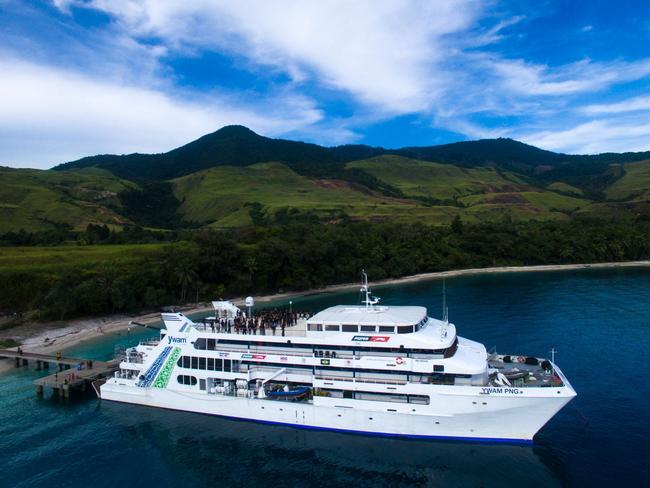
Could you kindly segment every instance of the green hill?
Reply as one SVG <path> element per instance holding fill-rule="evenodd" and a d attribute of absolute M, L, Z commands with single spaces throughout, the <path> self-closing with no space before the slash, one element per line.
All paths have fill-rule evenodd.
<path fill-rule="evenodd" d="M 523 191 L 527 186 L 505 178 L 502 174 L 492 167 L 464 168 L 452 165 L 421 161 L 403 157 L 386 155 L 367 160 L 348 163 L 345 167 L 362 169 L 379 179 L 399 189 L 407 197 L 422 197 L 440 201 L 445 201 L 468 195 L 492 192 L 517 191 Z"/>
<path fill-rule="evenodd" d="M 263 137 L 242 126 L 227 126 L 213 133 L 204 136 L 188 144 L 163 154 L 104 155 L 88 157 L 72 162 L 57 166 L 55 170 L 66 170 L 90 167 L 103 168 L 120 177 L 135 180 L 166 180 L 216 166 L 245 166 L 261 162 L 278 161 L 289 163 L 298 163 L 307 162 L 313 164 L 335 162 L 337 157 L 328 149 L 314 144 Z"/>
<path fill-rule="evenodd" d="M 469 221 L 502 219 L 506 217 L 518 220 L 549 220 L 566 219 L 571 212 L 588 205 L 588 201 L 534 188 L 506 179 L 492 168 L 467 169 L 391 156 L 384 156 L 370 160 L 349 163 L 349 167 L 362 169 L 403 192 L 404 198 L 389 197 L 365 187 L 340 180 L 308 178 L 297 173 L 283 163 L 262 163 L 245 167 L 221 166 L 173 180 L 174 195 L 182 204 L 179 210 L 184 220 L 219 227 L 236 227 L 262 223 L 277 223 L 287 219 L 313 218 L 322 221 L 333 221 L 343 218 L 358 220 L 420 222 L 431 224 L 448 223 L 457 215 Z M 438 200 L 435 205 L 429 200 Z"/>
<path fill-rule="evenodd" d="M 30 231 L 43 230 L 62 225 L 66 225 L 76 229 L 84 229 L 88 223 L 102 223 L 119 226 L 129 221 L 119 214 L 120 205 L 119 193 L 137 187 L 134 183 L 118 179 L 106 171 L 95 168 L 89 168 L 77 171 L 56 172 L 49 170 L 16 169 L 0 167 L 0 233 L 15 230 L 24 229 Z"/>
<path fill-rule="evenodd" d="M 312 216 L 322 220 L 335 220 L 346 216 L 357 219 L 394 220 L 410 220 L 418 216 L 433 221 L 450 221 L 456 212 L 447 213 L 444 209 L 427 207 L 418 202 L 387 197 L 365 188 L 340 180 L 314 179 L 299 175 L 286 165 L 279 163 L 261 163 L 246 167 L 217 167 L 173 180 L 174 192 L 177 198 L 183 202 L 179 210 L 185 220 L 222 227 L 233 227 L 253 224 L 256 216 L 271 222 L 286 215 L 292 218 Z"/>
<path fill-rule="evenodd" d="M 294 141 L 266 138 L 242 126 L 228 126 L 164 154 L 101 155 L 84 158 L 46 171 L 0 168 L 0 233 L 22 229 L 33 231 L 52 229 L 61 226 L 83 229 L 90 223 L 119 227 L 132 224 L 155 228 L 212 227 L 237 227 L 301 221 L 333 222 L 345 219 L 446 224 L 458 216 L 469 222 L 503 220 L 562 220 L 577 218 L 633 219 L 650 214 L 650 153 L 634 153 L 575 156 L 549 152 L 509 139 L 480 140 L 427 147 L 388 149 L 358 145 L 326 147 Z"/>

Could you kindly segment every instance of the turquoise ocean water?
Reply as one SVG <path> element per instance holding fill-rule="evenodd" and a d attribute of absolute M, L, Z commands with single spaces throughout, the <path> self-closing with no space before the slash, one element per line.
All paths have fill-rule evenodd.
<path fill-rule="evenodd" d="M 563 486 L 648 485 L 650 477 L 650 365 L 650 272 L 639 269 L 485 275 L 447 279 L 447 303 L 460 335 L 497 347 L 498 352 L 547 356 L 551 347 L 558 349 L 557 361 L 577 391 L 579 396 L 538 433 L 533 446 L 437 441 L 414 441 L 292 429 L 97 401 L 93 398 L 69 402 L 51 398 L 37 399 L 32 382 L 40 374 L 26 367 L 0 377 L 0 486 L 66 486 L 159 486 L 374 486 Z M 408 285 L 380 287 L 374 290 L 384 304 L 427 305 L 431 315 L 441 316 L 441 280 Z M 140 330 L 129 335 L 117 335 L 73 348 L 69 353 L 101 359 L 111 357 L 116 345 L 132 345 L 152 331 Z M 333 304 L 358 302 L 356 292 L 296 298 L 293 307 L 316 311 Z"/>

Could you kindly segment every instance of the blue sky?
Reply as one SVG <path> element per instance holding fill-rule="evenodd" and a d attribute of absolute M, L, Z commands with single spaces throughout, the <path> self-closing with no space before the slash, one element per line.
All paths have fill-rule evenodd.
<path fill-rule="evenodd" d="M 95 153 L 164 152 L 228 124 L 243 124 L 264 135 L 304 140 L 326 145 L 360 143 L 388 147 L 437 144 L 479 138 L 510 137 L 551 150 L 572 153 L 650 150 L 650 1 L 591 1 L 357 0 L 284 1 L 132 0 L 0 0 L 0 165 L 42 168 Z"/>

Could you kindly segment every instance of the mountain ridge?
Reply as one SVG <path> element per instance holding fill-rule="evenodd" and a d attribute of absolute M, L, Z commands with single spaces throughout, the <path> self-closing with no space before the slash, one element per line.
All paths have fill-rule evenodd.
<path fill-rule="evenodd" d="M 536 168 L 565 166 L 573 168 L 587 162 L 639 161 L 650 158 L 650 152 L 589 155 L 569 155 L 545 150 L 509 138 L 485 139 L 430 146 L 413 146 L 395 149 L 389 149 L 358 144 L 327 147 L 305 142 L 265 137 L 243 126 L 227 126 L 165 153 L 148 154 L 136 153 L 121 155 L 106 154 L 86 157 L 57 165 L 53 169 L 59 171 L 93 166 L 105 169 L 119 177 L 141 181 L 171 179 L 216 166 L 242 166 L 271 161 L 281 161 L 291 166 L 324 165 L 339 165 L 349 162 L 384 155 L 394 155 L 427 161 L 471 167 L 487 165 L 516 170 L 529 174 L 535 174 Z"/>

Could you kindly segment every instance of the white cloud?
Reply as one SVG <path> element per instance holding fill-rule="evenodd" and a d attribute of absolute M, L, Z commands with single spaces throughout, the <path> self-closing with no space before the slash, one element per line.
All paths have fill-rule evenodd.
<path fill-rule="evenodd" d="M 618 119 L 597 120 L 581 123 L 568 129 L 553 130 L 546 130 L 521 136 L 520 139 L 525 142 L 545 149 L 574 154 L 593 154 L 607 152 L 650 151 L 650 123 L 647 119 L 631 118 L 620 118 Z"/>
<path fill-rule="evenodd" d="M 415 0 L 297 2 L 288 0 L 233 2 L 224 0 L 188 2 L 184 0 L 92 0 L 90 5 L 115 17 L 123 30 L 135 38 L 154 37 L 171 49 L 211 49 L 235 53 L 260 66 L 269 66 L 287 73 L 298 83 L 313 78 L 325 85 L 351 93 L 360 101 L 387 114 L 423 113 L 435 110 L 453 110 L 467 98 L 467 106 L 483 110 L 475 104 L 476 93 L 488 93 L 487 105 L 498 105 L 505 111 L 525 104 L 525 97 L 561 97 L 601 90 L 614 84 L 650 76 L 650 59 L 635 61 L 593 62 L 589 59 L 553 67 L 516 58 L 511 59 L 474 49 L 504 40 L 503 30 L 524 20 L 523 16 L 514 16 L 496 21 L 493 27 L 483 29 L 476 26 L 484 13 L 485 3 L 468 0 L 427 2 Z"/>
<path fill-rule="evenodd" d="M 581 108 L 580 111 L 590 115 L 597 114 L 614 114 L 626 112 L 645 111 L 650 111 L 650 96 L 639 96 L 618 102 L 606 104 L 592 104 Z"/>
<path fill-rule="evenodd" d="M 281 94 L 275 99 L 248 105 L 240 101 L 218 96 L 205 96 L 190 100 L 172 97 L 155 89 L 120 84 L 114 81 L 89 77 L 68 71 L 6 58 L 0 58 L 0 151 L 0 163 L 18 166 L 43 167 L 92 154 L 104 153 L 157 152 L 168 150 L 228 124 L 242 124 L 262 133 L 272 135 L 307 127 L 320 121 L 323 115 L 311 101 L 303 97 Z"/>
<path fill-rule="evenodd" d="M 513 60 L 503 59 L 496 57 L 477 56 L 477 61 L 483 64 L 486 70 L 492 67 L 505 84 L 507 88 L 519 94 L 533 96 L 562 96 L 599 91 L 612 85 L 637 80 L 650 75 L 650 59 L 643 59 L 632 62 L 617 61 L 605 62 L 593 62 L 589 59 L 553 68 L 543 65 L 526 62 L 520 59 Z"/>
<path fill-rule="evenodd" d="M 379 2 L 367 0 L 355 2 L 336 0 L 326 2 L 264 1 L 233 2 L 215 1 L 93 0 L 90 5 L 114 16 L 125 31 L 137 38 L 146 36 L 157 38 L 171 49 L 179 50 L 197 48 L 226 51 L 240 55 L 260 66 L 270 66 L 288 73 L 297 83 L 314 78 L 326 86 L 347 91 L 363 102 L 390 113 L 406 113 L 430 110 L 433 102 L 450 81 L 448 71 L 441 68 L 451 54 L 446 37 L 470 29 L 482 10 L 481 3 L 470 0 L 442 0 L 434 2 L 391 0 Z M 493 29 L 492 37 L 510 23 L 506 22 Z"/>
<path fill-rule="evenodd" d="M 579 111 L 579 101 L 617 85 L 650 77 L 650 59 L 595 61 L 589 59 L 553 66 L 518 57 L 513 49 L 509 58 L 497 51 L 516 26 L 522 31 L 527 19 L 491 8 L 497 3 L 472 0 L 412 0 L 299 2 L 286 0 L 237 2 L 221 0 L 51 0 L 63 12 L 71 13 L 77 8 L 99 9 L 112 19 L 110 25 L 101 27 L 74 46 L 74 63 L 58 58 L 59 46 L 52 62 L 67 66 L 68 70 L 12 60 L 3 62 L 8 74 L 0 79 L 0 143 L 0 163 L 46 164 L 99 152 L 163 151 L 226 124 L 241 123 L 266 135 L 287 136 L 333 145 L 359 139 L 354 129 L 399 115 L 418 114 L 440 127 L 473 137 L 514 136 L 522 133 L 550 149 L 577 150 L 602 146 L 588 134 L 596 133 L 614 147 L 620 145 L 601 131 L 611 123 L 604 118 L 589 125 L 588 117 L 646 109 L 642 97 L 621 104 L 591 105 Z M 286 74 L 288 80 L 266 94 L 183 93 L 173 70 L 164 64 L 170 59 L 207 52 L 218 52 L 235 59 L 238 67 L 263 76 L 269 71 Z M 352 115 L 344 119 L 326 118 L 312 98 L 321 92 L 350 97 Z M 585 144 L 571 143 L 572 134 L 585 138 Z M 639 140 L 620 138 L 637 147 Z M 219 78 L 210 84 L 219 87 Z"/>

